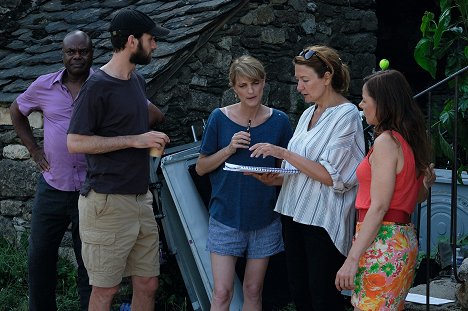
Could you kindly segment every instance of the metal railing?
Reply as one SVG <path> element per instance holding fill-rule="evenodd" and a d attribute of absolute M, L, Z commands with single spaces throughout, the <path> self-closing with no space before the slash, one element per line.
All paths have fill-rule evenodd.
<path fill-rule="evenodd" d="M 432 91 L 438 87 L 444 85 L 450 81 L 454 80 L 454 101 L 453 108 L 455 112 L 454 114 L 453 143 L 453 154 L 451 184 L 451 221 L 450 242 L 452 250 L 452 264 L 454 277 L 456 281 L 460 283 L 465 282 L 458 278 L 456 259 L 457 227 L 457 181 L 458 161 L 457 157 L 458 151 L 458 99 L 459 101 L 458 89 L 459 77 L 464 73 L 468 71 L 468 65 L 453 74 L 430 87 L 414 96 L 414 100 L 426 94 L 427 94 L 427 107 L 429 136 L 431 133 L 430 128 L 432 117 Z M 430 286 L 430 264 L 429 255 L 431 251 L 431 189 L 429 189 L 426 209 L 426 230 L 427 228 L 426 244 L 426 310 L 429 310 Z M 421 213 L 421 203 L 418 206 L 418 218 L 417 220 L 418 236 L 419 238 L 419 233 Z"/>

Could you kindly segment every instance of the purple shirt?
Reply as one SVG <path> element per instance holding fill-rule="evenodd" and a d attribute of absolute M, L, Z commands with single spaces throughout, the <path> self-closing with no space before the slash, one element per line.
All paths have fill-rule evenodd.
<path fill-rule="evenodd" d="M 49 170 L 42 173 L 47 183 L 51 186 L 59 190 L 66 191 L 78 191 L 85 180 L 86 172 L 86 162 L 84 154 L 69 154 L 67 147 L 67 133 L 73 109 L 73 98 L 66 86 L 62 83 L 62 79 L 65 69 L 60 71 L 40 76 L 29 86 L 27 90 L 16 99 L 20 112 L 27 117 L 32 111 L 42 111 L 44 122 L 44 151 L 50 166 Z M 90 74 L 94 73 L 91 68 Z"/>

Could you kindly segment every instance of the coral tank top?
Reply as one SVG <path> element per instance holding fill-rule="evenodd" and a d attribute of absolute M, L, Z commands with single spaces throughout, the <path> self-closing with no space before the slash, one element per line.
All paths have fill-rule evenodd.
<path fill-rule="evenodd" d="M 404 138 L 396 131 L 392 131 L 392 136 L 399 141 L 403 152 L 404 160 L 404 164 L 402 169 L 396 176 L 394 193 L 391 200 L 389 209 L 403 211 L 409 214 L 413 212 L 416 206 L 418 194 L 423 180 L 423 174 L 418 179 L 417 175 L 414 156 L 411 148 Z M 371 202 L 370 192 L 371 182 L 371 166 L 369 161 L 369 157 L 374 149 L 372 148 L 367 155 L 361 162 L 357 168 L 356 172 L 359 184 L 357 196 L 355 205 L 357 209 L 369 209 Z"/>

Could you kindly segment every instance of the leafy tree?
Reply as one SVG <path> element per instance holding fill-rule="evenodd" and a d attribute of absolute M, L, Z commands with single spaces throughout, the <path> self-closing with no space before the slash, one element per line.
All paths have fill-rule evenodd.
<path fill-rule="evenodd" d="M 441 13 L 437 21 L 434 12 L 425 12 L 420 28 L 422 35 L 414 50 L 414 57 L 419 66 L 430 73 L 434 80 L 440 68 L 444 70 L 444 75 L 447 77 L 468 66 L 468 37 L 467 33 L 468 19 L 468 0 L 439 0 Z M 453 139 L 454 135 L 454 98 L 446 100 L 437 120 L 432 125 L 435 154 L 442 154 L 448 162 L 453 163 L 454 157 Z M 457 91 L 458 95 L 458 121 L 457 126 L 459 150 L 456 156 L 459 162 L 458 176 L 461 183 L 461 172 L 468 170 L 468 137 L 467 133 L 468 125 L 468 75 L 466 70 L 464 74 L 459 75 Z M 453 80 L 448 83 L 451 89 L 456 88 Z"/>

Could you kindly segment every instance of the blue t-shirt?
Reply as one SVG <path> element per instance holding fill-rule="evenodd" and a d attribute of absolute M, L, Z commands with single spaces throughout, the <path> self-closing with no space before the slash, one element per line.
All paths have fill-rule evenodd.
<path fill-rule="evenodd" d="M 238 172 L 224 171 L 222 165 L 210 173 L 210 178 L 212 190 L 209 206 L 209 214 L 216 220 L 230 227 L 245 231 L 264 228 L 280 215 L 273 211 L 276 201 L 276 187 L 268 186 L 251 176 L 246 176 Z M 219 109 L 214 109 L 209 118 L 203 136 L 200 153 L 209 156 L 229 145 L 233 135 L 237 132 L 246 130 L 246 126 L 239 125 L 231 120 Z M 273 113 L 263 124 L 250 128 L 251 140 L 251 145 L 258 143 L 269 143 L 283 147 L 286 147 L 292 135 L 291 125 L 286 114 L 273 108 Z M 258 166 L 275 167 L 277 159 L 273 157 L 260 158 L 250 158 L 251 150 L 239 149 L 225 161 L 234 164 Z"/>

